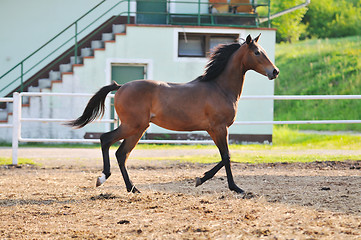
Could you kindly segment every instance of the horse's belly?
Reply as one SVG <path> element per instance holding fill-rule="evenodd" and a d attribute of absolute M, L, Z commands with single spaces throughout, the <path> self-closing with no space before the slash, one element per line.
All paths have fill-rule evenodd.
<path fill-rule="evenodd" d="M 159 112 L 157 113 L 153 113 L 152 112 L 150 121 L 155 124 L 159 126 L 170 130 L 181 131 L 190 131 L 205 130 L 207 129 L 208 121 L 204 117 L 196 116 L 191 116 L 188 114 L 177 114 L 173 112 L 169 111 L 171 112 L 163 113 Z"/>

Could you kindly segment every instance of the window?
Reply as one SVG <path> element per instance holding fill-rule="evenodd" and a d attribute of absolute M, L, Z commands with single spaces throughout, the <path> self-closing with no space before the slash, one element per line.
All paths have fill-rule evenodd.
<path fill-rule="evenodd" d="M 178 55 L 178 56 L 187 57 L 205 57 L 205 37 L 201 35 L 196 35 L 184 36 L 184 35 L 179 38 Z"/>
<path fill-rule="evenodd" d="M 227 35 L 219 34 L 208 34 L 188 33 L 180 32 L 178 36 L 178 57 L 208 57 L 214 50 L 214 48 L 220 44 L 226 44 L 234 42 L 238 40 L 239 35 L 233 34 L 225 34 Z"/>

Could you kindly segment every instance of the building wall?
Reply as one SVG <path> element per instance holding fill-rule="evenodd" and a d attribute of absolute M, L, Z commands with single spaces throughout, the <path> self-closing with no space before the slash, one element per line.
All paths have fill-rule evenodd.
<path fill-rule="evenodd" d="M 79 17 L 97 4 L 98 0 L 83 0 L 71 1 L 67 0 L 61 1 L 33 0 L 34 1 L 12 0 L 2 0 L 0 4 L 0 61 L 0 74 L 11 68 L 24 58 L 50 39 L 63 29 L 73 22 Z"/>

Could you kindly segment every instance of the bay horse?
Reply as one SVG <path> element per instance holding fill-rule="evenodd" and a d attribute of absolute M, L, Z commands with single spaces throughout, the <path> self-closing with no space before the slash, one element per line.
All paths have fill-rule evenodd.
<path fill-rule="evenodd" d="M 103 168 L 102 175 L 97 180 L 96 186 L 103 184 L 110 176 L 109 148 L 112 144 L 123 139 L 122 143 L 116 152 L 116 157 L 128 192 L 136 193 L 140 191 L 131 182 L 125 166 L 127 158 L 151 123 L 170 130 L 187 131 L 206 130 L 220 151 L 221 161 L 209 171 L 205 172 L 204 176 L 196 179 L 196 187 L 213 177 L 224 165 L 226 172 L 227 180 L 229 189 L 238 193 L 245 192 L 235 184 L 231 170 L 230 158 L 228 146 L 228 129 L 235 120 L 238 102 L 242 92 L 246 71 L 253 70 L 266 76 L 271 80 L 278 76 L 279 70 L 268 57 L 265 51 L 258 43 L 260 35 L 253 40 L 249 34 L 244 43 L 233 43 L 226 45 L 220 45 L 212 55 L 207 65 L 204 74 L 192 81 L 184 84 L 171 83 L 149 80 L 135 80 L 122 85 L 114 83 L 100 89 L 89 101 L 82 115 L 78 118 L 68 123 L 71 127 L 81 128 L 104 114 L 106 97 L 109 92 L 116 90 L 114 101 L 115 109 L 120 121 L 120 126 L 115 130 L 102 134 L 100 138 L 103 160 Z"/>

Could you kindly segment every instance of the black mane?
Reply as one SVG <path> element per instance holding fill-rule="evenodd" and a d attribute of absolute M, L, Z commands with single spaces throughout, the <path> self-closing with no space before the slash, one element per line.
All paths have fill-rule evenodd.
<path fill-rule="evenodd" d="M 232 54 L 240 48 L 241 44 L 237 43 L 230 43 L 232 44 L 227 44 L 219 45 L 218 47 L 212 55 L 206 67 L 205 73 L 197 78 L 197 80 L 202 81 L 210 81 L 214 79 L 222 73 L 230 58 Z"/>

